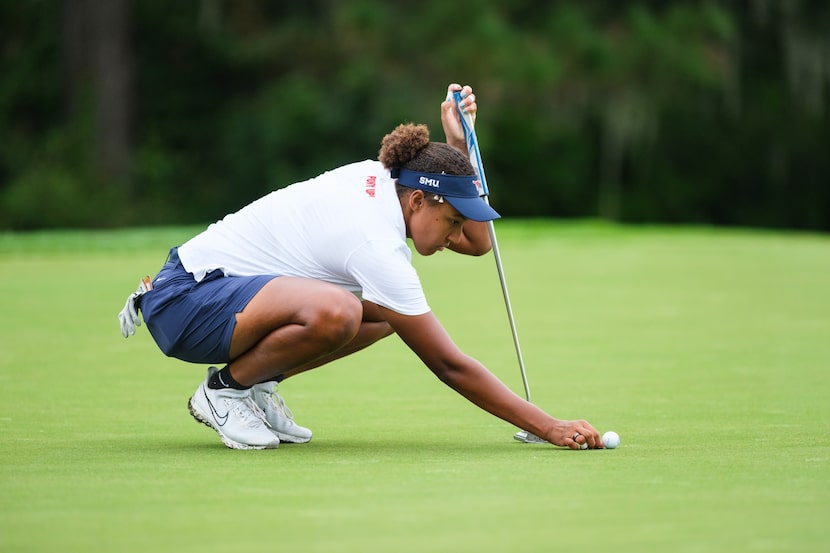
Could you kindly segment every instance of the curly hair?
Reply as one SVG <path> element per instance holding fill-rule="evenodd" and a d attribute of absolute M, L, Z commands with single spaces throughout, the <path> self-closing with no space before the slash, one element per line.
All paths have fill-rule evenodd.
<path fill-rule="evenodd" d="M 378 159 L 387 169 L 398 168 L 404 168 L 419 172 L 456 175 L 474 175 L 474 168 L 464 153 L 445 143 L 430 142 L 428 129 L 425 125 L 408 123 L 400 125 L 383 138 Z"/>

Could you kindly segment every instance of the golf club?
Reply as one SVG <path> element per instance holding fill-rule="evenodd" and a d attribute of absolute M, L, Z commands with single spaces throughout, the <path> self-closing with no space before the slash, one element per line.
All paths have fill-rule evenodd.
<path fill-rule="evenodd" d="M 463 127 L 469 157 L 478 177 L 478 188 L 485 201 L 489 204 L 489 193 L 476 134 L 472 115 L 464 111 L 461 107 L 462 95 L 457 90 L 452 96 Z M 488 229 L 506 308 L 523 383 L 526 401 L 531 402 L 531 395 L 518 336 L 497 240 L 493 221 L 487 221 Z M 542 443 L 546 441 L 531 433 L 521 430 L 514 435 L 515 440 L 526 443 Z"/>

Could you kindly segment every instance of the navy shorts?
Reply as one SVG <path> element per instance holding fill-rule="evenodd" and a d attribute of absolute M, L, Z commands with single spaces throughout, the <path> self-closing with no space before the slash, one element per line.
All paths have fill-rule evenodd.
<path fill-rule="evenodd" d="M 277 275 L 261 275 L 246 277 L 227 277 L 219 270 L 208 273 L 201 282 L 196 282 L 193 275 L 185 270 L 178 257 L 177 248 L 172 248 L 167 261 L 153 281 L 153 289 L 142 296 L 139 302 L 144 321 L 157 344 L 165 355 L 190 362 L 207 364 L 226 363 L 230 361 L 229 354 L 231 339 L 236 323 L 236 314 L 242 311 L 259 290 Z"/>

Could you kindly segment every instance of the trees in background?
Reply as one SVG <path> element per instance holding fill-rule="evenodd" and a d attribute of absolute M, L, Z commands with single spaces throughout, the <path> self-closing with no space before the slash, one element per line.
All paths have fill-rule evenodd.
<path fill-rule="evenodd" d="M 685 222 L 830 230 L 830 6 L 820 1 L 626 2 L 533 2 L 326 0 L 288 3 L 263 0 L 193 0 L 173 3 L 155 0 L 62 1 L 25 0 L 0 3 L 0 229 L 207 222 L 267 192 L 348 161 L 375 157 L 382 136 L 401 121 L 426 122 L 441 140 L 437 106 L 449 81 L 473 84 L 482 102 L 477 126 L 495 206 L 507 216 L 603 217 L 618 221 Z"/>

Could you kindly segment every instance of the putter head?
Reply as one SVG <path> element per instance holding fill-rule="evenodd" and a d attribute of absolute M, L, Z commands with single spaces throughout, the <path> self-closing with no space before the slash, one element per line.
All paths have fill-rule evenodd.
<path fill-rule="evenodd" d="M 524 443 L 532 443 L 537 444 L 546 443 L 548 442 L 533 434 L 523 430 L 514 434 L 514 440 Z"/>

